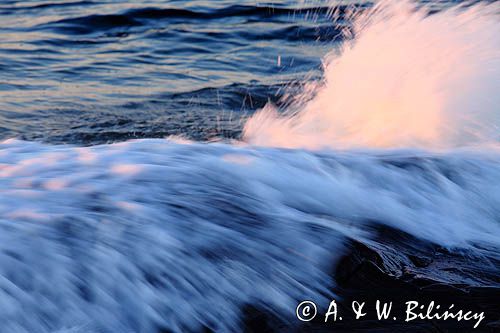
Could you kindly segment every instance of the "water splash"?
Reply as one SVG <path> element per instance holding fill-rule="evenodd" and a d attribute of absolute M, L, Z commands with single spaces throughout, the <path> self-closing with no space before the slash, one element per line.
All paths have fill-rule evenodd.
<path fill-rule="evenodd" d="M 324 60 L 324 80 L 320 83 L 312 83 L 296 100 L 294 106 L 281 115 L 274 106 L 268 105 L 249 120 L 244 128 L 244 140 L 253 144 L 270 146 L 316 148 L 333 147 L 339 148 L 362 147 L 411 147 L 444 148 L 498 141 L 500 122 L 498 107 L 500 103 L 500 37 L 499 3 L 452 7 L 430 15 L 428 7 L 419 7 L 412 1 L 381 1 L 369 10 L 355 14 L 352 32 L 355 37 L 343 43 L 340 53 L 334 50 Z"/>

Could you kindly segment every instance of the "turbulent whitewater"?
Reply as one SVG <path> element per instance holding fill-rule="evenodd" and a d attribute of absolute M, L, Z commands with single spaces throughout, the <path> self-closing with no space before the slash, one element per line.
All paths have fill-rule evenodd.
<path fill-rule="evenodd" d="M 304 298 L 324 300 L 335 283 L 329 272 L 343 251 L 344 241 L 370 239 L 370 227 L 379 224 L 388 225 L 449 248 L 498 255 L 500 239 L 500 155 L 496 153 L 451 153 L 440 155 L 411 151 L 313 153 L 299 150 L 253 149 L 220 144 L 181 144 L 159 140 L 145 140 L 91 147 L 53 146 L 10 140 L 0 144 L 0 299 L 2 327 L 7 331 L 46 332 L 69 329 L 85 332 L 152 331 L 163 327 L 176 331 L 199 331 L 202 327 L 233 331 L 239 329 L 242 307 L 249 304 L 269 310 L 290 321 L 297 301 Z"/>

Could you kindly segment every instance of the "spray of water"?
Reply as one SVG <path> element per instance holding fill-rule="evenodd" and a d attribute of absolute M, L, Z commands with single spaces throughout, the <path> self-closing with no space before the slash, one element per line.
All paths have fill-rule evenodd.
<path fill-rule="evenodd" d="M 500 37 L 499 3 L 455 7 L 429 14 L 429 8 L 421 7 L 410 1 L 380 1 L 370 10 L 356 14 L 352 31 L 354 38 L 347 38 L 340 50 L 327 55 L 324 61 L 324 80 L 313 85 L 298 97 L 293 109 L 280 114 L 274 106 L 269 105 L 249 119 L 244 130 L 244 140 L 257 145 L 288 147 L 303 147 L 313 149 L 329 147 L 341 148 L 362 147 L 420 147 L 434 149 L 497 142 L 499 137 L 500 119 Z"/>

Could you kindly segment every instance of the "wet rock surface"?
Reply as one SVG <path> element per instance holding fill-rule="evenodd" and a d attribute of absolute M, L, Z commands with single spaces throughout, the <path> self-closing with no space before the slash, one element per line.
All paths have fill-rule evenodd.
<path fill-rule="evenodd" d="M 333 322 L 333 316 L 324 324 L 327 307 L 318 308 L 318 314 L 314 320 L 292 328 L 275 318 L 254 309 L 246 322 L 247 332 L 436 332 L 500 332 L 500 262 L 493 256 L 486 255 L 496 249 L 489 249 L 481 256 L 467 252 L 453 252 L 434 244 L 417 239 L 403 232 L 391 228 L 379 226 L 377 230 L 377 236 L 370 244 L 353 241 L 349 244 L 350 252 L 341 259 L 333 273 L 338 286 L 334 291 L 337 296 L 338 314 L 343 319 Z M 426 313 L 428 305 L 433 301 L 435 305 L 431 313 L 442 313 L 454 304 L 450 311 L 455 313 L 461 309 L 465 312 L 479 313 L 484 312 L 484 318 L 476 329 L 472 328 L 478 320 L 460 321 L 451 318 L 447 320 L 427 319 L 417 319 L 406 322 L 407 301 L 415 301 L 426 308 L 422 310 L 414 309 L 415 313 Z M 388 319 L 378 320 L 375 304 L 378 299 L 382 304 L 392 302 L 392 310 Z M 363 311 L 367 315 L 357 321 L 351 307 L 353 301 L 366 302 Z M 440 305 L 440 310 L 436 310 L 436 305 Z"/>
<path fill-rule="evenodd" d="M 451 252 L 444 248 L 415 238 L 403 232 L 386 227 L 378 227 L 378 236 L 370 245 L 352 241 L 350 253 L 341 260 L 335 271 L 336 280 L 338 284 L 337 294 L 344 297 L 339 306 L 339 313 L 344 313 L 343 320 L 327 325 L 316 322 L 300 329 L 304 331 L 365 331 L 376 332 L 399 331 L 440 332 L 470 332 L 476 321 L 436 320 L 415 320 L 406 322 L 406 301 L 416 301 L 425 307 L 424 313 L 431 302 L 441 305 L 441 312 L 453 304 L 455 312 L 461 309 L 474 312 L 484 312 L 485 318 L 474 331 L 483 332 L 498 332 L 500 328 L 500 262 L 493 256 L 484 255 L 480 256 L 465 252 L 461 253 Z M 390 320 L 379 320 L 376 316 L 375 304 L 377 300 L 393 303 Z M 356 300 L 366 302 L 366 317 L 356 321 L 350 304 Z M 398 320 L 393 320 L 393 314 Z"/>

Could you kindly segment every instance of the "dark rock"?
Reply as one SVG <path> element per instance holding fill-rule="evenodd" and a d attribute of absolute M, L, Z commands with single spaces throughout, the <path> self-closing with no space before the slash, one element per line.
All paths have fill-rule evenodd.
<path fill-rule="evenodd" d="M 500 264 L 494 255 L 490 256 L 486 254 L 479 256 L 469 253 L 457 253 L 445 250 L 434 244 L 413 237 L 403 232 L 386 227 L 380 227 L 376 228 L 378 236 L 372 242 L 365 244 L 355 241 L 351 242 L 349 253 L 340 260 L 334 272 L 339 287 L 335 291 L 342 299 L 338 299 L 340 313 L 344 320 L 323 324 L 324 317 L 300 328 L 300 332 L 400 332 L 484 332 L 499 332 L 500 306 Z M 476 321 L 436 320 L 416 320 L 409 322 L 404 322 L 407 301 L 416 301 L 426 306 L 433 301 L 446 310 L 453 303 L 456 311 L 461 309 L 465 311 L 484 312 L 485 318 L 476 329 L 472 329 Z M 377 320 L 375 306 L 378 299 L 383 303 L 392 302 L 393 306 L 391 313 L 397 316 L 398 320 Z M 354 301 L 366 302 L 365 309 L 368 315 L 359 320 L 355 319 L 350 305 Z"/>

